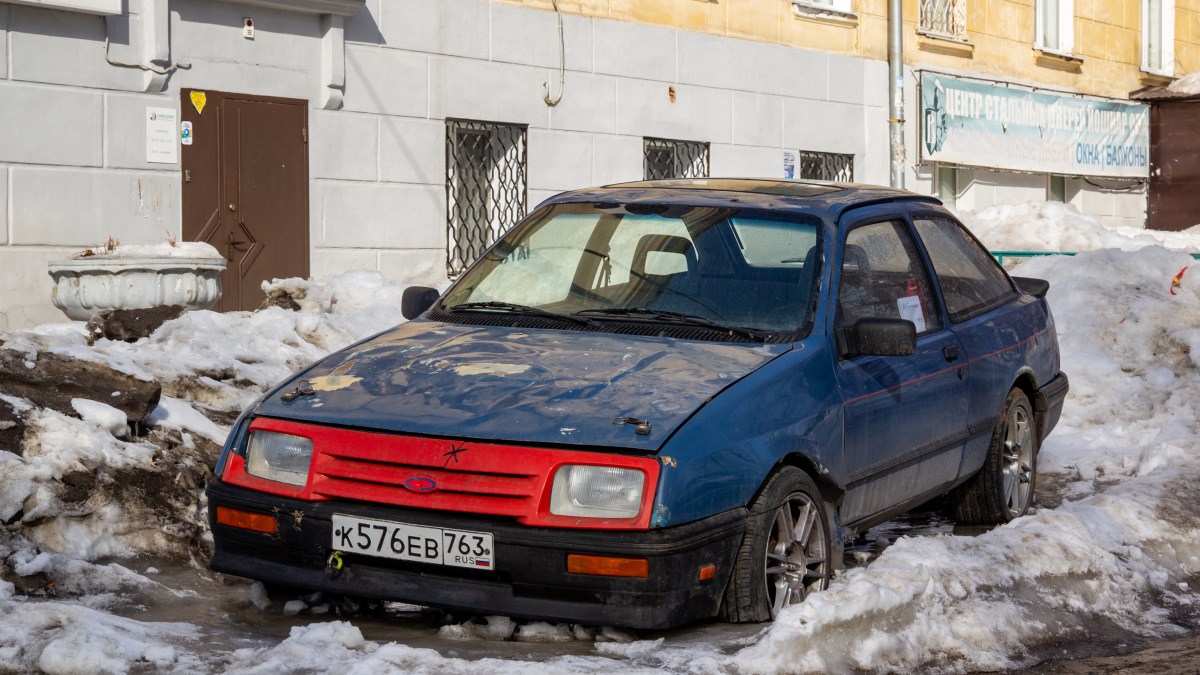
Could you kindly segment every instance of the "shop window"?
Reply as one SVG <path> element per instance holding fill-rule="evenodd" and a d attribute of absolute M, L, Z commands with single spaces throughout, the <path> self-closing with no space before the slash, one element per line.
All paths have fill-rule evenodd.
<path fill-rule="evenodd" d="M 937 178 L 938 196 L 944 205 L 951 208 L 956 208 L 957 188 L 957 169 L 952 166 L 938 166 L 937 171 Z"/>
<path fill-rule="evenodd" d="M 1063 54 L 1069 54 L 1073 51 L 1074 28 L 1074 21 L 1073 0 L 1036 0 L 1036 48 L 1048 52 Z"/>
<path fill-rule="evenodd" d="M 505 231 L 514 225 L 525 215 L 527 198 L 526 158 L 526 126 L 471 121 L 447 120 L 447 159 L 448 274 L 454 277 L 479 256 Z"/>
<path fill-rule="evenodd" d="M 1149 72 L 1174 75 L 1174 0 L 1142 0 L 1142 42 L 1143 46 L 1142 69 Z"/>
<path fill-rule="evenodd" d="M 1052 174 L 1048 176 L 1047 193 L 1047 200 L 1054 202 L 1066 202 L 1066 194 L 1065 177 L 1062 175 L 1054 175 Z"/>
<path fill-rule="evenodd" d="M 924 34 L 966 41 L 966 0 L 920 0 L 919 9 L 919 31 Z"/>
<path fill-rule="evenodd" d="M 798 165 L 797 178 L 811 180 L 820 180 L 840 182 L 853 182 L 854 178 L 853 155 L 849 154 L 827 153 L 801 151 L 797 153 Z"/>
<path fill-rule="evenodd" d="M 709 176 L 709 143 L 652 138 L 644 138 L 644 180 L 653 180 L 683 178 L 703 178 Z"/>

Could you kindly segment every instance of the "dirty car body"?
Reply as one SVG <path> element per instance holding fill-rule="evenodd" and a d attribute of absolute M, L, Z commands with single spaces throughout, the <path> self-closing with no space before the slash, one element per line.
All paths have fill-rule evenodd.
<path fill-rule="evenodd" d="M 938 201 L 898 190 L 827 183 L 706 179 L 623 184 L 559 194 L 516 226 L 415 319 L 331 355 L 273 389 L 239 418 L 208 490 L 217 571 L 299 588 L 416 603 L 466 612 L 661 629 L 719 615 L 731 620 L 761 620 L 823 586 L 840 563 L 842 542 L 863 529 L 945 493 L 958 494 L 993 474 L 1010 507 L 998 519 L 1020 517 L 1032 492 L 1037 445 L 1056 424 L 1067 388 L 1043 281 L 1010 279 Z"/>

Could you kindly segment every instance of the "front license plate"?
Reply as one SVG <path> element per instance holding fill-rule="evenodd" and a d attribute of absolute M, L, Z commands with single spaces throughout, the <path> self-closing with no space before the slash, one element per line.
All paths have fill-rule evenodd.
<path fill-rule="evenodd" d="M 490 533 L 423 526 L 333 514 L 332 519 L 333 530 L 332 547 L 336 550 L 401 560 L 487 570 L 495 569 L 493 538 Z"/>

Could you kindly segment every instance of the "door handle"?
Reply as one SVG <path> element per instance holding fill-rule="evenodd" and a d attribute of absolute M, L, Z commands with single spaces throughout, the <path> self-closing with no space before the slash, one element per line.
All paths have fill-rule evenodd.
<path fill-rule="evenodd" d="M 247 243 L 248 242 L 235 240 L 233 232 L 227 232 L 226 242 L 227 248 L 227 252 L 226 257 L 228 261 L 233 261 L 233 255 L 234 251 L 238 245 Z"/>
<path fill-rule="evenodd" d="M 946 345 L 942 350 L 945 358 L 948 362 L 956 360 L 960 355 L 960 350 L 958 346 L 954 345 Z"/>

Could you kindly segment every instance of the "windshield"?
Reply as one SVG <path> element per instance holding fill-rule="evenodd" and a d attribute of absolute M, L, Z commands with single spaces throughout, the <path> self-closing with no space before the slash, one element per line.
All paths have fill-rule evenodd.
<path fill-rule="evenodd" d="M 542 210 L 513 230 L 456 283 L 440 307 L 448 311 L 469 303 L 502 303 L 567 315 L 581 313 L 591 319 L 668 321 L 671 317 L 653 312 L 685 314 L 718 324 L 774 332 L 799 330 L 808 323 L 819 260 L 819 221 L 800 215 L 744 209 L 645 204 L 558 204 Z M 639 315 L 622 314 L 621 309 L 639 309 Z"/>

